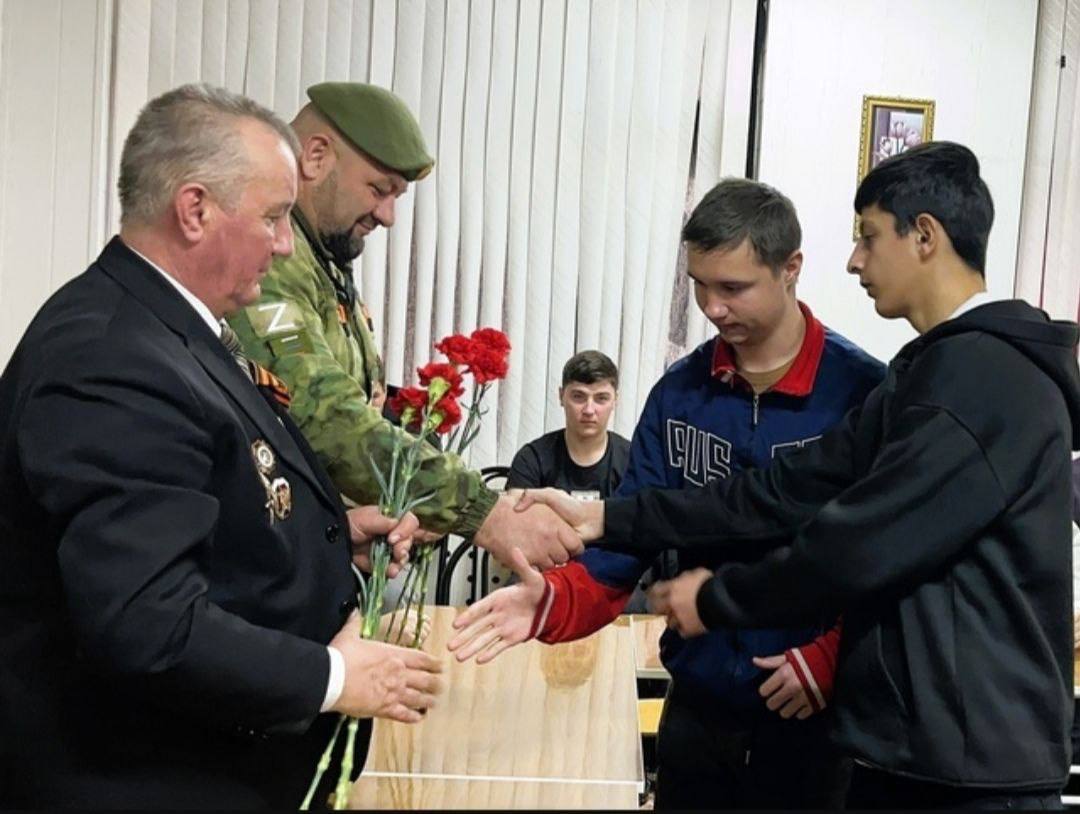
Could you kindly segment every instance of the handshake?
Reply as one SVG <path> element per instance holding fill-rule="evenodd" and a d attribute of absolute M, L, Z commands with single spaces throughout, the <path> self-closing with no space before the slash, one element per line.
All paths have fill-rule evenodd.
<path fill-rule="evenodd" d="M 490 552 L 497 560 L 518 570 L 543 583 L 535 568 L 546 569 L 561 565 L 584 550 L 583 540 L 595 539 L 603 533 L 603 503 L 584 504 L 555 489 L 513 491 L 500 497 L 474 538 L 474 544 Z M 419 722 L 443 688 L 440 677 L 443 667 L 439 660 L 418 649 L 401 647 L 360 637 L 360 616 L 354 613 L 330 643 L 344 661 L 344 685 L 329 709 L 356 717 L 382 717 L 408 723 Z M 386 571 L 389 578 L 397 576 L 409 560 L 412 545 L 433 543 L 440 536 L 421 529 L 417 518 L 410 512 L 400 518 L 385 517 L 373 505 L 350 509 L 348 515 L 354 562 L 361 570 L 371 571 L 370 548 L 376 537 L 385 536 L 392 547 L 392 561 Z"/>
<path fill-rule="evenodd" d="M 547 589 L 540 571 L 561 565 L 583 551 L 584 543 L 604 535 L 604 502 L 582 502 L 557 489 L 514 490 L 501 496 L 474 538 L 474 543 L 514 570 L 521 582 L 499 590 L 472 605 L 453 621 L 458 633 L 447 645 L 460 662 L 475 656 L 478 663 L 486 663 L 510 647 L 535 636 L 544 623 L 536 620 Z M 341 695 L 331 709 L 357 717 L 383 717 L 404 722 L 419 722 L 441 691 L 442 662 L 422 651 L 364 639 L 359 637 L 359 617 L 354 614 L 330 644 L 345 658 L 345 682 Z M 407 562 L 412 545 L 434 542 L 436 535 L 421 530 L 415 517 L 410 513 L 399 519 L 385 517 L 374 507 L 362 507 L 349 511 L 354 560 L 359 567 L 370 571 L 369 551 L 372 539 L 383 534 L 393 546 L 394 556 L 387 575 L 394 577 Z M 657 583 L 650 592 L 650 604 L 654 612 L 668 616 L 668 624 L 686 638 L 706 632 L 696 611 L 696 593 L 712 573 L 705 569 L 696 569 L 668 582 Z"/>
<path fill-rule="evenodd" d="M 488 662 L 510 647 L 537 636 L 544 627 L 546 611 L 551 605 L 549 589 L 544 578 L 536 569 L 537 563 L 522 546 L 514 546 L 510 551 L 511 566 L 519 579 L 518 583 L 496 591 L 469 607 L 453 623 L 459 632 L 447 645 L 460 662 L 475 657 L 479 664 Z M 685 638 L 704 634 L 706 630 L 697 612 L 696 599 L 701 586 L 713 575 L 708 569 L 696 569 L 671 580 L 656 583 L 649 593 L 650 608 L 656 613 L 667 617 L 669 626 Z M 551 488 L 526 490 L 512 494 L 515 512 L 535 511 L 536 507 L 543 506 L 554 512 L 583 541 L 594 540 L 604 535 L 604 502 L 580 502 L 564 492 Z"/>
<path fill-rule="evenodd" d="M 477 546 L 488 551 L 503 565 L 510 567 L 513 561 L 512 553 L 515 548 L 521 550 L 530 564 L 542 570 L 561 565 L 584 551 L 584 544 L 603 535 L 603 502 L 584 503 L 557 489 L 539 489 L 512 490 L 501 496 L 473 538 Z M 354 561 L 361 570 L 370 571 L 369 551 L 372 540 L 378 536 L 387 536 L 393 547 L 393 558 L 388 575 L 392 579 L 408 561 L 412 545 L 435 542 L 440 535 L 420 529 L 418 520 L 410 512 L 398 520 L 382 516 L 374 505 L 349 510 L 350 528 L 353 544 Z"/>

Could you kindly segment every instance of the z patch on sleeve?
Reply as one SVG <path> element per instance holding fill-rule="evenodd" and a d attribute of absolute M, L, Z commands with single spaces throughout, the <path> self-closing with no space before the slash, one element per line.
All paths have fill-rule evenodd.
<path fill-rule="evenodd" d="M 313 346 L 304 324 L 301 311 L 294 303 L 278 301 L 261 303 L 246 308 L 244 312 L 255 335 L 265 341 L 274 356 L 280 356 L 303 352 L 313 352 Z"/>

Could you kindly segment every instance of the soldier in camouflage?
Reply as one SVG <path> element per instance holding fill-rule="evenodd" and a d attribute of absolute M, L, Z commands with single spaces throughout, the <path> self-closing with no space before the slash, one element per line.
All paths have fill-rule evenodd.
<path fill-rule="evenodd" d="M 229 319 L 247 354 L 287 383 L 292 395 L 290 411 L 342 494 L 358 504 L 376 503 L 380 494 L 371 461 L 387 472 L 396 436 L 404 431 L 383 418 L 384 375 L 367 310 L 356 294 L 351 263 L 362 251 L 364 237 L 379 226 L 390 227 L 394 221 L 394 203 L 410 182 L 425 177 L 433 166 L 419 126 L 402 101 L 384 88 L 356 83 L 322 83 L 307 90 L 310 101 L 292 123 L 301 143 L 297 203 L 292 213 L 294 252 L 290 258 L 276 258 L 262 285 L 260 301 Z M 467 535 L 503 562 L 509 562 L 511 545 L 519 546 L 532 563 L 544 567 L 563 561 L 581 548 L 579 538 L 553 512 L 514 512 L 512 502 L 485 487 L 478 473 L 468 469 L 457 456 L 427 448 L 413 486 L 416 494 L 433 492 L 435 497 L 414 509 L 426 531 Z"/>

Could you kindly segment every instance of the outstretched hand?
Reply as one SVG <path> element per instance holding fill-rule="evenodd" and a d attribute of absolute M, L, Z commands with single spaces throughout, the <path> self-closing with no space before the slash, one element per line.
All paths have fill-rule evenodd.
<path fill-rule="evenodd" d="M 521 582 L 495 591 L 471 605 L 454 620 L 453 627 L 460 631 L 447 645 L 461 663 L 475 655 L 478 664 L 487 663 L 507 649 L 528 639 L 533 631 L 533 624 L 546 588 L 545 579 L 529 564 L 520 548 L 514 548 L 511 555 L 512 567 Z"/>

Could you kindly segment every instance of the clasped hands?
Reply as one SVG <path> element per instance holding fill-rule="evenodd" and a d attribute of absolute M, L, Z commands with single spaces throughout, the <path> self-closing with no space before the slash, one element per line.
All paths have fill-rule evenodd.
<path fill-rule="evenodd" d="M 520 580 L 517 584 L 495 591 L 474 604 L 455 619 L 454 627 L 460 631 L 447 645 L 461 662 L 476 655 L 478 664 L 488 662 L 506 649 L 529 638 L 545 591 L 545 580 L 531 566 L 536 564 L 520 547 L 513 546 L 509 564 Z M 504 499 L 515 514 L 534 510 L 542 505 L 559 516 L 580 540 L 593 540 L 603 535 L 603 502 L 582 502 L 559 490 L 548 488 L 510 492 Z M 669 625 L 686 638 L 707 632 L 696 610 L 697 591 L 712 574 L 707 569 L 696 569 L 670 581 L 658 583 L 649 594 L 653 611 L 667 616 Z"/>
<path fill-rule="evenodd" d="M 701 635 L 707 631 L 697 611 L 696 598 L 701 587 L 712 575 L 711 571 L 701 568 L 678 575 L 674 580 L 657 582 L 649 592 L 650 608 L 656 613 L 667 617 L 669 626 L 685 638 Z M 565 522 L 581 540 L 590 541 L 602 537 L 604 532 L 604 505 L 602 501 L 579 501 L 560 489 L 531 489 L 508 493 L 516 512 L 535 511 L 536 507 L 543 506 L 549 509 Z M 524 583 L 519 560 L 512 560 L 512 566 Z M 531 564 L 539 565 L 533 557 L 526 557 Z M 580 553 L 580 548 L 572 554 Z M 558 565 L 566 560 L 558 560 Z M 500 558 L 505 564 L 507 559 Z"/>
<path fill-rule="evenodd" d="M 562 564 L 583 551 L 583 540 L 596 539 L 602 532 L 602 503 L 584 504 L 557 490 L 514 490 L 501 496 L 473 537 L 473 543 L 491 553 L 502 565 L 511 566 L 513 549 L 520 549 L 529 563 L 544 570 Z M 430 543 L 439 539 L 439 535 L 421 529 L 418 519 L 410 512 L 397 519 L 382 515 L 376 506 L 363 506 L 348 510 L 354 562 L 361 570 L 371 571 L 370 550 L 375 537 L 386 536 L 392 547 L 392 558 L 386 575 L 393 579 L 408 562 L 410 549 L 415 544 Z"/>
<path fill-rule="evenodd" d="M 530 638 L 547 583 L 537 570 L 560 565 L 583 550 L 582 541 L 595 539 L 603 535 L 603 502 L 581 502 L 556 489 L 530 489 L 501 496 L 473 541 L 513 569 L 520 582 L 491 593 L 460 614 L 453 623 L 458 633 L 447 645 L 460 662 L 475 656 L 478 664 L 489 662 L 507 649 Z M 372 697 L 364 700 L 364 709 L 376 708 L 372 714 L 404 721 L 418 721 L 441 689 L 436 676 L 442 665 L 426 653 L 370 642 L 358 644 L 389 649 L 376 660 L 366 659 L 369 668 L 385 665 Z M 412 541 L 430 542 L 411 513 L 398 520 L 380 515 L 375 507 L 362 507 L 348 512 L 357 566 L 370 569 L 369 552 L 372 538 L 385 534 L 395 551 L 388 575 L 394 577 L 407 562 Z M 648 594 L 652 611 L 667 617 L 668 625 L 686 639 L 707 632 L 697 610 L 697 594 L 713 572 L 701 567 L 654 585 Z M 775 671 L 760 689 L 769 707 L 784 717 L 805 717 L 812 712 L 795 677 L 786 675 L 782 655 L 754 660 L 759 668 Z M 349 635 L 346 647 L 353 650 L 359 642 Z"/>

